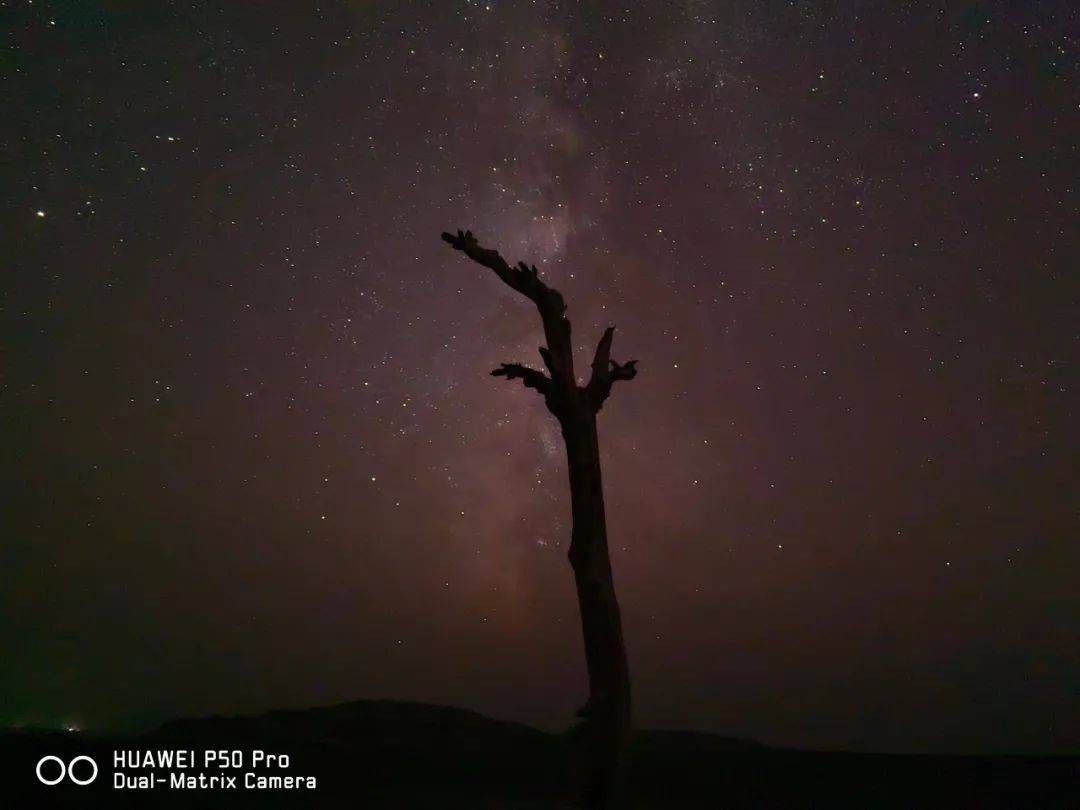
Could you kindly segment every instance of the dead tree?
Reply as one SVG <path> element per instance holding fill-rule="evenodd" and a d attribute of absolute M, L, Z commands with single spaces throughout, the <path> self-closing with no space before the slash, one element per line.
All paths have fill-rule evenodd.
<path fill-rule="evenodd" d="M 620 764 L 629 740 L 631 724 L 631 694 L 628 668 L 608 549 L 596 417 L 616 382 L 636 377 L 636 360 L 620 364 L 610 358 L 614 327 L 607 328 L 597 345 L 588 384 L 579 386 L 575 376 L 570 324 L 563 295 L 540 280 L 536 267 L 521 263 L 512 268 L 497 251 L 480 247 L 471 231 L 452 233 L 443 233 L 441 238 L 476 262 L 492 270 L 503 282 L 532 301 L 540 313 L 547 345 L 538 348 L 548 373 L 515 363 L 504 363 L 491 374 L 517 380 L 542 395 L 548 409 L 559 421 L 566 446 L 572 503 L 572 535 L 568 557 L 574 573 L 582 625 L 589 684 L 589 698 L 579 713 L 587 754 L 584 791 L 585 806 L 603 808 L 614 806 Z"/>

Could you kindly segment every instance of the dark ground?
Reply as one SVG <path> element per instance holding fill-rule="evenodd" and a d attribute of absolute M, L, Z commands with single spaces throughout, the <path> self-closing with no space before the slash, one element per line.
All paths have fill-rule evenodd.
<path fill-rule="evenodd" d="M 469 711 L 434 706 L 378 701 L 238 718 L 210 718 L 172 722 L 145 735 L 111 738 L 59 732 L 9 731 L 0 735 L 4 787 L 0 805 L 16 808 L 63 807 L 164 807 L 168 808 L 275 807 L 541 808 L 571 807 L 572 735 L 551 735 L 523 725 L 495 721 Z M 643 731 L 637 737 L 630 770 L 631 808 L 751 807 L 764 808 L 1080 808 L 1080 756 L 910 756 L 793 751 L 699 733 Z M 119 791 L 111 789 L 113 749 L 193 748 L 201 758 L 203 749 L 259 749 L 291 755 L 288 771 L 259 770 L 268 773 L 317 776 L 317 790 Z M 93 756 L 101 767 L 98 779 L 91 786 L 40 786 L 33 767 L 44 754 Z"/>

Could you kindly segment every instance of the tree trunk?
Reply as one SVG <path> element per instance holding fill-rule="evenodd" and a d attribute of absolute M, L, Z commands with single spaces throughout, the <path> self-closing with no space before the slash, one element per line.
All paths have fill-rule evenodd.
<path fill-rule="evenodd" d="M 629 674 L 607 543 L 605 512 L 595 412 L 569 414 L 561 423 L 566 444 L 571 492 L 573 525 L 569 559 L 574 572 L 583 632 L 589 683 L 589 699 L 579 714 L 583 716 L 581 731 L 586 739 L 583 795 L 586 808 L 610 808 L 616 804 L 625 750 L 629 741 L 631 722 L 631 698 Z"/>
<path fill-rule="evenodd" d="M 622 766 L 631 731 L 631 699 L 628 667 L 608 550 L 596 418 L 615 382 L 633 380 L 637 373 L 635 360 L 620 363 L 610 359 L 614 327 L 607 327 L 596 348 L 589 382 L 583 387 L 576 382 L 570 324 L 562 294 L 542 281 L 536 267 L 520 262 L 512 268 L 497 251 L 480 246 L 472 232 L 458 230 L 456 234 L 444 232 L 441 239 L 479 264 L 492 270 L 502 281 L 534 303 L 541 317 L 547 346 L 538 348 L 549 374 L 517 363 L 503 363 L 491 375 L 520 380 L 527 387 L 538 391 L 560 423 L 566 445 L 571 492 L 573 525 L 569 559 L 574 572 L 583 632 L 589 683 L 589 700 L 579 712 L 585 759 L 583 799 L 586 808 L 604 810 L 617 806 Z"/>

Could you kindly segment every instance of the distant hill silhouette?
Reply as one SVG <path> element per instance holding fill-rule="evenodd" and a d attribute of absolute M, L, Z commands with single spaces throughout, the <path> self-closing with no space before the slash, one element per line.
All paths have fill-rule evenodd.
<path fill-rule="evenodd" d="M 144 734 L 117 738 L 31 730 L 0 732 L 3 779 L 0 802 L 9 807 L 320 808 L 574 808 L 572 785 L 574 733 L 549 734 L 521 724 L 497 721 L 463 709 L 387 701 L 361 701 L 334 706 L 251 716 L 175 720 Z M 1080 757 L 912 756 L 810 752 L 770 748 L 751 741 L 683 731 L 638 731 L 631 752 L 631 807 L 642 808 L 835 808 L 1080 808 Z M 273 790 L 116 792 L 109 787 L 114 748 L 142 750 L 168 748 L 258 749 L 291 756 L 290 775 L 314 775 L 319 782 L 315 791 Z M 45 754 L 95 756 L 102 776 L 91 787 L 40 786 L 33 774 L 36 761 Z"/>

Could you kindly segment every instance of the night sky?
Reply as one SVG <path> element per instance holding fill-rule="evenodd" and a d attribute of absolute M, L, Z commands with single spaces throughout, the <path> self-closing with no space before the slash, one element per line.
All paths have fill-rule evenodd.
<path fill-rule="evenodd" d="M 2 317 L 3 537 L 0 553 L 0 723 L 115 728 L 193 714 L 246 712 L 382 697 L 458 705 L 548 728 L 564 728 L 586 693 L 582 642 L 570 568 L 567 472 L 558 426 L 534 392 L 488 375 L 501 362 L 539 363 L 540 321 L 530 304 L 440 241 L 440 231 L 467 227 L 510 260 L 527 259 L 566 295 L 583 370 L 605 325 L 617 324 L 614 357 L 640 360 L 637 380 L 617 386 L 600 419 L 609 530 L 641 725 L 703 729 L 780 744 L 900 751 L 1063 751 L 1080 742 L 1080 553 L 1076 464 L 1078 455 L 1077 13 L 1071 3 L 689 2 L 170 3 L 37 0 L 2 5 Z"/>

